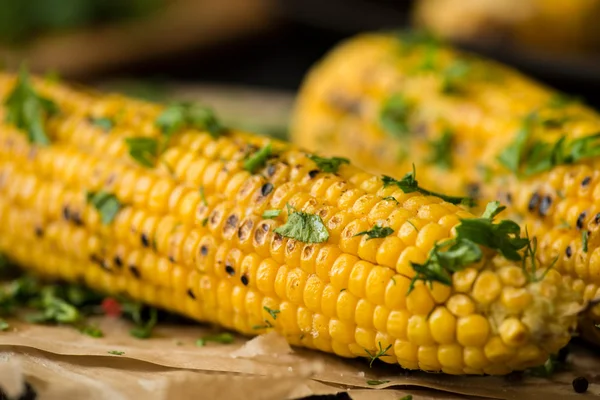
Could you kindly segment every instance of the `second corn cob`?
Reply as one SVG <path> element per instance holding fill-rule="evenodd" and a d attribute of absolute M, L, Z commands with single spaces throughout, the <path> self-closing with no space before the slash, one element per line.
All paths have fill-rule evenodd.
<path fill-rule="evenodd" d="M 350 357 L 368 357 L 408 368 L 459 374 L 503 374 L 542 363 L 569 340 L 581 302 L 577 294 L 564 285 L 556 271 L 537 268 L 534 256 L 518 262 L 528 241 L 520 238 L 513 222 L 492 220 L 501 209 L 494 203 L 481 219 L 442 199 L 402 188 L 405 182 L 385 179 L 366 173 L 339 158 L 325 159 L 278 142 L 238 132 L 225 132 L 206 111 L 182 105 L 167 108 L 114 95 L 98 96 L 44 81 L 31 82 L 25 76 L 0 75 L 0 97 L 5 99 L 0 119 L 11 121 L 0 126 L 0 251 L 24 267 L 49 278 L 83 282 L 106 293 L 127 295 L 146 303 L 251 335 L 274 329 L 284 335 L 290 343 Z M 467 221 L 499 234 L 510 246 L 502 248 L 494 241 L 483 246 L 459 236 Z M 25 98 L 32 107 L 27 110 L 18 105 Z"/>
<path fill-rule="evenodd" d="M 341 45 L 315 67 L 307 78 L 298 101 L 292 135 L 297 144 L 316 151 L 346 154 L 360 166 L 369 170 L 398 177 L 409 171 L 414 161 L 425 185 L 450 193 L 475 197 L 483 204 L 496 199 L 507 204 L 510 215 L 539 240 L 539 259 L 557 270 L 574 289 L 589 299 L 600 297 L 600 136 L 600 116 L 578 101 L 544 87 L 510 68 L 451 48 L 428 36 L 415 33 L 362 35 Z"/>

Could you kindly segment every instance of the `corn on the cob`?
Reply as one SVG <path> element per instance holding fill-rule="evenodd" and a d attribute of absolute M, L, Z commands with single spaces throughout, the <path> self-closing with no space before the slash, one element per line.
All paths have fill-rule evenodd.
<path fill-rule="evenodd" d="M 413 263 L 423 263 L 473 215 L 441 199 L 416 192 L 405 193 L 395 185 L 383 187 L 382 179 L 346 164 L 346 159 L 322 159 L 282 143 L 238 132 L 219 134 L 213 123 L 203 131 L 181 125 L 182 108 L 172 110 L 114 95 L 96 96 L 53 83 L 35 81 L 35 103 L 49 111 L 37 114 L 40 124 L 32 125 L 32 114 L 23 113 L 24 122 L 16 117 L 10 101 L 0 110 L 0 118 L 15 121 L 0 126 L 0 250 L 21 265 L 49 278 L 81 281 L 105 293 L 124 294 L 147 303 L 250 335 L 273 329 L 284 335 L 291 344 L 313 348 L 347 357 L 368 357 L 408 368 L 459 374 L 502 374 L 542 363 L 569 340 L 580 298 L 562 283 L 559 274 L 552 270 L 531 275 L 522 263 L 508 260 L 491 248 L 469 247 L 469 252 L 483 252 L 449 275 L 447 285 L 416 274 Z M 0 98 L 14 98 L 15 77 L 0 74 Z M 131 144 L 145 139 L 162 143 L 158 151 L 132 151 Z M 32 140 L 49 145 L 32 144 L 23 130 L 16 127 L 21 122 Z M 31 101 L 32 90 L 18 92 Z M 293 219 L 302 219 L 300 226 L 291 227 Z M 57 107 L 45 107 L 50 99 Z"/>
<path fill-rule="evenodd" d="M 555 263 L 554 267 L 574 289 L 589 299 L 600 296 L 600 150 L 599 142 L 600 116 L 584 105 L 537 83 L 511 69 L 490 61 L 454 50 L 430 38 L 397 34 L 367 34 L 351 40 L 337 48 L 317 66 L 307 78 L 298 101 L 292 133 L 296 143 L 311 150 L 346 154 L 364 169 L 399 177 L 416 163 L 420 178 L 427 186 L 455 194 L 477 196 L 482 204 L 495 198 L 507 204 L 510 215 L 539 240 L 539 256 L 544 263 Z"/>

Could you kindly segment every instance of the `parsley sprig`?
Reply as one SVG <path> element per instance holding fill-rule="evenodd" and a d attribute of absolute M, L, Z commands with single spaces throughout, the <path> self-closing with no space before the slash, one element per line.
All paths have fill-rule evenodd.
<path fill-rule="evenodd" d="M 461 224 L 456 227 L 456 236 L 446 241 L 436 244 L 431 251 L 427 260 L 422 264 L 410 263 L 416 273 L 409 286 L 408 294 L 412 292 L 417 281 L 428 282 L 431 286 L 433 282 L 439 282 L 446 285 L 451 285 L 451 275 L 482 259 L 483 255 L 480 246 L 485 246 L 500 253 L 507 259 L 517 261 L 523 259 L 518 251 L 529 245 L 529 238 L 520 238 L 520 227 L 512 220 L 503 220 L 494 224 L 494 218 L 505 209 L 499 202 L 489 202 L 485 211 L 480 218 L 461 219 Z"/>
<path fill-rule="evenodd" d="M 384 188 L 390 186 L 394 185 L 400 188 L 405 193 L 409 193 L 418 192 L 427 195 L 435 196 L 440 198 L 447 202 L 454 204 L 463 204 L 471 207 L 475 205 L 474 199 L 467 197 L 450 196 L 428 190 L 420 187 L 416 178 L 416 171 L 413 163 L 413 171 L 406 174 L 402 179 L 398 180 L 385 175 L 382 176 Z"/>
<path fill-rule="evenodd" d="M 156 124 L 161 130 L 164 135 L 169 138 L 174 134 L 179 131 L 186 128 L 192 128 L 205 131 L 210 134 L 213 138 L 217 138 L 224 133 L 225 129 L 210 108 L 193 103 L 181 102 L 183 103 L 175 103 L 169 106 L 160 114 L 156 120 Z"/>
<path fill-rule="evenodd" d="M 201 347 L 205 346 L 207 342 L 213 342 L 223 344 L 230 344 L 234 342 L 234 337 L 231 333 L 227 332 L 217 334 L 213 335 L 208 335 L 198 339 L 196 342 L 196 346 Z"/>
<path fill-rule="evenodd" d="M 367 235 L 369 237 L 365 240 L 369 240 L 379 238 L 384 238 L 394 233 L 393 229 L 389 227 L 384 227 L 377 225 L 375 225 L 372 229 L 360 232 L 354 235 L 355 236 Z"/>
<path fill-rule="evenodd" d="M 412 106 L 404 96 L 400 94 L 395 94 L 390 97 L 387 100 L 382 106 L 379 117 L 379 122 L 384 131 L 396 138 L 404 138 L 409 132 L 409 117 L 412 111 Z"/>
<path fill-rule="evenodd" d="M 50 142 L 44 125 L 46 118 L 57 113 L 58 109 L 57 105 L 51 100 L 41 96 L 35 91 L 30 81 L 29 73 L 25 67 L 22 67 L 13 90 L 7 97 L 4 104 L 6 108 L 6 122 L 14 125 L 18 128 L 26 132 L 31 143 L 47 146 Z"/>
<path fill-rule="evenodd" d="M 388 345 L 384 350 L 382 347 L 381 342 L 378 342 L 379 350 L 375 353 L 376 352 L 371 353 L 369 350 L 365 349 L 366 354 L 367 353 L 370 360 L 369 365 L 371 369 L 374 362 L 374 361 L 382 357 L 388 356 L 390 355 L 386 354 L 388 350 L 392 347 L 392 344 Z"/>
<path fill-rule="evenodd" d="M 267 143 L 266 145 L 257 151 L 250 155 L 248 155 L 243 164 L 243 168 L 253 174 L 265 165 L 267 161 L 272 155 L 272 147 L 271 143 Z"/>
<path fill-rule="evenodd" d="M 304 243 L 319 243 L 326 242 L 329 238 L 329 233 L 322 219 L 319 215 L 299 211 L 287 204 L 288 214 L 288 218 L 285 224 L 275 229 L 274 232 L 284 237 L 291 238 Z"/>
<path fill-rule="evenodd" d="M 121 204 L 115 195 L 102 191 L 97 192 L 89 192 L 86 194 L 87 202 L 93 206 L 99 213 L 103 224 L 110 224 L 114 219 L 121 208 Z"/>

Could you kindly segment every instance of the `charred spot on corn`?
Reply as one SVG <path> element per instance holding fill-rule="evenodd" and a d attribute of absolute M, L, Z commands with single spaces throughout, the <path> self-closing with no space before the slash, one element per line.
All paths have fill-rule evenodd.
<path fill-rule="evenodd" d="M 329 238 L 329 233 L 322 219 L 319 215 L 311 214 L 296 210 L 288 204 L 288 217 L 285 224 L 275 229 L 274 232 L 284 237 L 294 239 L 304 243 L 321 243 L 326 242 Z"/>
<path fill-rule="evenodd" d="M 588 212 L 584 211 L 581 213 L 580 213 L 577 219 L 576 224 L 577 229 L 579 230 L 583 229 L 584 222 Z"/>
<path fill-rule="evenodd" d="M 394 185 L 401 189 L 405 193 L 410 193 L 417 192 L 425 195 L 438 197 L 447 202 L 454 204 L 461 204 L 470 207 L 476 206 L 474 199 L 467 197 L 450 196 L 428 190 L 420 187 L 416 178 L 416 171 L 414 163 L 413 165 L 413 170 L 405 175 L 402 179 L 398 180 L 385 175 L 382 176 L 383 187 L 385 188 Z"/>
<path fill-rule="evenodd" d="M 311 179 L 314 179 L 321 171 L 318 169 L 314 169 L 310 171 L 309 170 L 308 174 Z"/>
<path fill-rule="evenodd" d="M 588 187 L 592 180 L 591 176 L 587 176 L 581 182 L 581 186 L 583 187 Z"/>
<path fill-rule="evenodd" d="M 200 253 L 203 257 L 204 256 L 208 255 L 209 250 L 207 245 L 202 245 L 200 248 Z"/>
<path fill-rule="evenodd" d="M 542 198 L 540 202 L 538 211 L 540 216 L 544 217 L 544 216 L 548 215 L 549 210 L 552 204 L 552 197 L 548 195 L 547 195 L 543 197 Z"/>
<path fill-rule="evenodd" d="M 149 247 L 150 243 L 149 242 L 148 236 L 144 233 L 142 233 L 140 237 L 141 243 L 143 247 Z"/>
<path fill-rule="evenodd" d="M 4 105 L 6 108 L 6 122 L 27 133 L 28 138 L 31 143 L 46 146 L 50 144 L 50 140 L 48 136 L 44 125 L 47 118 L 58 113 L 59 109 L 53 101 L 39 95 L 35 90 L 31 84 L 29 74 L 25 66 L 22 64 L 17 80 L 13 89 L 6 98 Z"/>
<path fill-rule="evenodd" d="M 141 278 L 141 274 L 138 268 L 134 265 L 129 265 L 128 268 L 130 272 L 136 279 L 140 279 Z"/>
<path fill-rule="evenodd" d="M 188 297 L 194 300 L 196 299 L 196 295 L 195 294 L 191 288 L 189 288 L 186 293 Z"/>
<path fill-rule="evenodd" d="M 243 164 L 243 168 L 247 171 L 253 174 L 261 168 L 264 167 L 267 161 L 272 155 L 272 146 L 270 142 L 267 145 L 250 155 L 248 155 Z"/>
<path fill-rule="evenodd" d="M 272 183 L 268 182 L 264 184 L 263 185 L 260 190 L 262 196 L 264 197 L 269 195 L 273 191 L 274 187 L 274 186 Z"/>
<path fill-rule="evenodd" d="M 114 121 L 109 118 L 103 117 L 89 117 L 88 119 L 89 123 L 101 129 L 105 132 L 109 132 L 113 129 L 114 125 Z"/>
<path fill-rule="evenodd" d="M 354 235 L 355 236 L 359 236 L 366 235 L 369 237 L 365 240 L 369 240 L 379 238 L 384 238 L 394 233 L 393 229 L 389 227 L 383 227 L 379 225 L 375 225 L 372 229 L 360 232 Z"/>
<path fill-rule="evenodd" d="M 570 245 L 568 245 L 565 250 L 565 256 L 566 254 L 567 258 L 570 258 L 572 255 L 572 249 Z"/>
<path fill-rule="evenodd" d="M 225 271 L 228 275 L 232 276 L 235 275 L 235 269 L 230 264 L 226 263 L 225 267 Z"/>
<path fill-rule="evenodd" d="M 98 192 L 87 192 L 86 195 L 87 202 L 93 206 L 99 213 L 103 224 L 109 224 L 113 221 L 120 210 L 122 206 L 116 196 L 107 192 L 100 191 Z"/>
<path fill-rule="evenodd" d="M 329 158 L 321 157 L 315 154 L 308 155 L 308 157 L 315 163 L 320 171 L 328 173 L 337 173 L 341 165 L 350 163 L 349 159 L 341 157 L 333 157 Z M 310 174 L 315 170 L 313 170 L 309 172 L 311 178 L 315 177 Z"/>
<path fill-rule="evenodd" d="M 159 151 L 159 142 L 155 139 L 147 137 L 131 137 L 125 138 L 125 142 L 128 147 L 128 153 L 136 162 L 145 167 L 152 168 L 155 166 Z"/>
<path fill-rule="evenodd" d="M 241 283 L 245 286 L 247 286 L 249 283 L 249 279 L 246 275 L 242 275 L 240 278 Z"/>
<path fill-rule="evenodd" d="M 35 226 L 34 232 L 36 237 L 40 238 L 44 236 L 44 231 L 41 227 L 37 226 L 36 228 Z"/>
<path fill-rule="evenodd" d="M 534 192 L 530 198 L 530 199 L 528 203 L 528 210 L 532 212 L 538 207 L 540 201 L 540 197 L 539 193 L 535 192 Z"/>
<path fill-rule="evenodd" d="M 397 204 L 399 204 L 398 200 L 394 197 L 392 196 L 388 196 L 383 198 L 382 199 L 382 200 L 387 201 L 392 201 L 396 203 Z"/>
<path fill-rule="evenodd" d="M 116 256 L 113 258 L 113 262 L 117 267 L 121 268 L 123 266 L 123 262 L 121 257 L 120 256 Z"/>

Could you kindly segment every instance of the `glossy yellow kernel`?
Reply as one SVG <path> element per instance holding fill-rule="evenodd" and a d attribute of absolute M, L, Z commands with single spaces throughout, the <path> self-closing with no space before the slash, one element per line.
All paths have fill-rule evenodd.
<path fill-rule="evenodd" d="M 413 263 L 421 264 L 425 262 L 428 255 L 415 246 L 408 247 L 401 253 L 396 266 L 396 269 L 399 274 L 407 276 L 412 278 L 415 274 L 412 264 Z"/>
<path fill-rule="evenodd" d="M 321 303 L 321 312 L 326 316 L 332 318 L 336 316 L 337 304 L 337 299 L 341 290 L 330 284 L 326 284 L 323 290 L 322 298 L 320 299 Z"/>
<path fill-rule="evenodd" d="M 500 337 L 494 336 L 489 339 L 489 341 L 485 344 L 484 349 L 485 355 L 487 359 L 494 363 L 503 363 L 507 362 L 513 358 L 515 353 L 515 349 L 510 347 L 506 345 Z"/>
<path fill-rule="evenodd" d="M 407 340 L 407 334 L 408 322 L 411 316 L 409 312 L 405 310 L 400 310 L 398 311 L 391 311 L 389 314 L 387 324 L 387 332 L 394 337 L 398 339 Z"/>
<path fill-rule="evenodd" d="M 356 306 L 355 317 L 355 322 L 359 327 L 368 328 L 372 328 L 373 326 L 374 315 L 375 309 L 375 305 L 364 299 L 359 299 Z"/>
<path fill-rule="evenodd" d="M 305 334 L 310 335 L 312 331 L 313 319 L 313 313 L 309 310 L 303 307 L 298 307 L 296 313 L 296 318 L 299 330 Z"/>
<path fill-rule="evenodd" d="M 353 323 L 349 323 L 341 321 L 337 319 L 331 319 L 329 323 L 329 331 L 332 338 L 337 341 L 344 344 L 349 344 L 354 342 L 354 332 L 356 327 Z"/>
<path fill-rule="evenodd" d="M 355 312 L 358 301 L 358 297 L 346 290 L 340 293 L 338 297 L 337 302 L 336 312 L 337 318 L 344 322 L 353 323 L 354 321 Z"/>
<path fill-rule="evenodd" d="M 406 295 L 408 292 L 410 283 L 410 279 L 409 279 L 401 275 L 397 274 L 392 276 L 389 280 L 386 288 L 385 289 L 384 302 L 387 307 L 392 310 L 400 310 L 406 308 Z"/>
<path fill-rule="evenodd" d="M 311 274 L 315 273 L 315 269 L 316 259 L 319 251 L 319 247 L 314 244 L 305 244 L 302 249 L 301 253 L 300 266 L 307 274 Z"/>
<path fill-rule="evenodd" d="M 488 366 L 490 362 L 485 355 L 483 348 L 479 347 L 465 347 L 463 351 L 463 360 L 465 365 L 471 368 L 477 369 L 481 369 Z"/>
<path fill-rule="evenodd" d="M 506 308 L 509 313 L 517 314 L 525 310 L 532 302 L 532 295 L 524 288 L 505 287 L 502 291 L 501 298 L 502 305 Z"/>
<path fill-rule="evenodd" d="M 475 301 L 483 305 L 491 304 L 500 294 L 502 289 L 502 284 L 496 273 L 489 271 L 484 271 L 480 273 L 475 282 L 472 291 L 472 296 Z"/>
<path fill-rule="evenodd" d="M 435 304 L 431 296 L 429 291 L 425 285 L 421 284 L 415 286 L 411 293 L 407 296 L 406 301 L 406 306 L 407 310 L 413 314 L 420 315 L 428 315 L 434 308 Z"/>
<path fill-rule="evenodd" d="M 471 298 L 466 295 L 462 294 L 455 294 L 448 299 L 446 306 L 451 313 L 457 317 L 465 317 L 474 313 L 475 311 L 475 305 Z"/>
<path fill-rule="evenodd" d="M 452 276 L 453 286 L 456 291 L 465 293 L 470 291 L 476 278 L 477 278 L 478 272 L 475 268 L 464 268 L 466 269 L 455 272 Z"/>
<path fill-rule="evenodd" d="M 320 249 L 315 262 L 315 271 L 317 275 L 324 283 L 328 283 L 330 280 L 330 272 L 334 263 L 342 253 L 339 247 L 331 245 L 325 245 Z"/>
<path fill-rule="evenodd" d="M 283 300 L 287 300 L 286 293 L 287 295 L 287 279 L 290 272 L 289 268 L 284 265 L 278 268 L 275 278 L 274 286 L 274 290 L 278 297 Z"/>
<path fill-rule="evenodd" d="M 451 286 L 437 282 L 433 282 L 430 291 L 431 296 L 437 304 L 442 304 L 446 302 L 452 292 Z"/>
<path fill-rule="evenodd" d="M 376 255 L 375 262 L 380 265 L 392 268 L 396 267 L 399 255 L 404 250 L 405 246 L 403 241 L 399 237 L 391 235 L 385 238 L 378 247 Z"/>
<path fill-rule="evenodd" d="M 356 296 L 360 298 L 364 298 L 366 289 L 367 278 L 369 274 L 373 268 L 373 264 L 365 261 L 357 261 L 354 265 L 349 276 L 348 283 L 348 290 Z M 333 284 L 333 278 L 332 281 Z"/>
<path fill-rule="evenodd" d="M 456 319 L 444 306 L 439 306 L 433 311 L 429 317 L 429 324 L 431 335 L 436 342 L 440 344 L 450 344 L 455 342 Z"/>
<path fill-rule="evenodd" d="M 310 310 L 314 312 L 320 312 L 321 306 L 321 299 L 324 288 L 324 284 L 317 275 L 310 275 L 308 278 L 304 287 L 304 305 Z"/>
<path fill-rule="evenodd" d="M 438 350 L 437 357 L 442 367 L 452 369 L 462 369 L 464 365 L 463 362 L 463 347 L 456 344 L 443 344 L 438 346 Z"/>
<path fill-rule="evenodd" d="M 395 210 L 387 217 L 386 221 L 386 225 L 393 229 L 396 235 L 407 220 L 414 217 L 416 215 L 410 211 L 403 208 L 400 208 Z"/>
<path fill-rule="evenodd" d="M 329 277 L 331 284 L 339 290 L 348 288 L 348 282 L 352 271 L 354 267 L 359 261 L 357 257 L 347 254 L 341 254 L 335 261 L 330 268 Z"/>
<path fill-rule="evenodd" d="M 394 274 L 393 270 L 387 267 L 375 266 L 370 271 L 366 280 L 366 298 L 370 301 L 376 304 L 384 304 L 387 288 L 390 284 L 395 286 L 397 283 L 392 278 Z"/>
<path fill-rule="evenodd" d="M 457 339 L 460 344 L 464 346 L 482 347 L 487 342 L 490 330 L 489 323 L 486 318 L 478 314 L 473 314 L 468 316 L 459 318 L 457 324 Z"/>
<path fill-rule="evenodd" d="M 375 329 L 381 332 L 386 332 L 387 326 L 387 322 L 390 311 L 386 307 L 382 306 L 376 306 L 374 310 L 373 317 L 373 325 Z"/>
<path fill-rule="evenodd" d="M 511 347 L 516 347 L 524 345 L 528 340 L 530 336 L 528 328 L 517 318 L 506 318 L 502 323 L 498 329 L 500 336 L 505 344 Z"/>
<path fill-rule="evenodd" d="M 524 346 L 517 349 L 517 352 L 514 358 L 511 362 L 515 364 L 520 368 L 525 368 L 534 366 L 539 365 L 545 361 L 548 357 L 539 347 L 534 344 L 529 344 Z"/>
<path fill-rule="evenodd" d="M 438 345 L 420 345 L 418 351 L 419 368 L 425 371 L 439 371 L 442 367 L 442 366 L 438 358 Z"/>
<path fill-rule="evenodd" d="M 524 285 L 527 281 L 527 279 L 523 272 L 522 267 L 512 266 L 505 266 L 507 267 L 500 268 L 497 272 L 499 277 L 503 284 L 516 287 L 520 287 Z"/>
<path fill-rule="evenodd" d="M 359 246 L 362 240 L 364 239 L 362 235 L 356 236 L 357 234 L 371 229 L 367 221 L 359 219 L 353 219 L 344 229 L 341 234 L 339 246 L 342 251 L 348 254 L 357 255 Z"/>
<path fill-rule="evenodd" d="M 429 223 L 421 228 L 417 236 L 415 244 L 418 247 L 425 253 L 429 252 L 434 246 L 438 242 L 444 239 L 447 239 L 449 235 L 448 231 L 436 223 Z"/>
<path fill-rule="evenodd" d="M 428 322 L 426 316 L 418 315 L 414 315 L 410 317 L 408 322 L 407 333 L 408 340 L 413 343 L 419 346 L 426 345 L 432 345 L 435 343 L 430 330 Z"/>
<path fill-rule="evenodd" d="M 418 363 L 419 359 L 418 354 L 419 347 L 411 342 L 399 339 L 394 342 L 394 352 L 398 360 L 402 367 L 407 368 L 414 369 L 418 369 Z"/>
<path fill-rule="evenodd" d="M 365 350 L 369 350 L 372 354 L 376 354 L 378 351 L 375 340 L 375 332 L 371 329 L 366 329 L 361 327 L 357 327 L 355 333 L 355 341 L 362 349 L 359 355 L 366 356 L 367 354 Z"/>
<path fill-rule="evenodd" d="M 290 300 L 293 303 L 298 305 L 302 303 L 304 291 L 304 287 L 306 283 L 307 275 L 304 271 L 298 268 L 289 271 L 287 278 L 286 287 L 286 298 Z"/>

